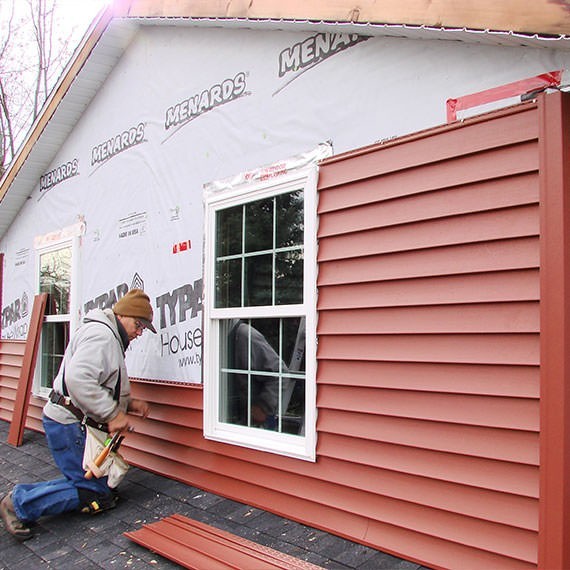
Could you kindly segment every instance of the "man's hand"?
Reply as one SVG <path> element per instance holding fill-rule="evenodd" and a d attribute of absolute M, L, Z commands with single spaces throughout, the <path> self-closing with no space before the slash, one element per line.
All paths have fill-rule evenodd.
<path fill-rule="evenodd" d="M 145 401 L 137 399 L 131 399 L 128 406 L 128 412 L 130 412 L 141 415 L 144 419 L 148 416 L 150 409 L 149 404 Z"/>
<path fill-rule="evenodd" d="M 111 420 L 107 422 L 109 433 L 113 433 L 125 431 L 129 429 L 130 425 L 128 417 L 124 412 L 121 411 Z"/>

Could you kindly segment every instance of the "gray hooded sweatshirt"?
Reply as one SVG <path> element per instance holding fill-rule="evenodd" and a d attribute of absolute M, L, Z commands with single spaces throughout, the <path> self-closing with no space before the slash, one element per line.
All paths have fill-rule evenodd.
<path fill-rule="evenodd" d="M 111 309 L 94 309 L 85 316 L 82 325 L 69 343 L 65 353 L 62 365 L 53 383 L 54 391 L 63 395 L 63 376 L 65 372 L 65 385 L 72 402 L 91 418 L 100 423 L 106 423 L 115 417 L 120 410 L 126 411 L 130 398 L 130 385 L 125 364 L 125 350 L 118 328 L 116 318 Z M 77 418 L 67 409 L 48 401 L 44 407 L 44 414 L 51 419 L 64 424 L 76 422 Z M 120 376 L 121 384 L 119 403 L 114 399 L 115 391 Z"/>

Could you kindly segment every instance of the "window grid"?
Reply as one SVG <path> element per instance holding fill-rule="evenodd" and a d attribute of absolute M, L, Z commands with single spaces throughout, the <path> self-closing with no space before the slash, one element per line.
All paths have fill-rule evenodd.
<path fill-rule="evenodd" d="M 205 305 L 204 418 L 204 436 L 209 439 L 311 461 L 316 459 L 316 212 L 316 186 L 318 167 L 312 165 L 274 180 L 262 181 L 212 192 L 206 196 L 205 276 L 208 299 Z M 262 320 L 274 320 L 271 344 L 283 363 L 266 372 L 249 370 L 244 358 L 251 358 L 252 349 L 244 330 L 240 352 L 244 361 L 235 366 L 227 338 L 229 322 L 235 319 L 264 328 Z M 274 424 L 261 426 L 257 415 L 259 391 L 259 381 L 262 376 L 275 379 Z M 232 375 L 242 375 L 242 397 L 249 399 L 236 419 L 236 388 Z M 255 355 L 251 368 L 257 369 L 259 329 L 250 333 Z M 258 265 L 254 258 L 264 256 Z M 298 341 L 304 347 L 297 351 Z M 245 414 L 252 418 L 246 422 Z"/>
<path fill-rule="evenodd" d="M 246 213 L 247 203 L 241 206 L 241 249 L 240 253 L 216 256 L 216 268 L 220 263 L 238 260 L 240 261 L 240 307 L 250 306 L 246 304 L 246 260 L 257 257 L 261 257 L 265 255 L 272 255 L 272 261 L 271 300 L 271 306 L 277 306 L 276 301 L 276 293 L 277 289 L 276 284 L 277 258 L 279 254 L 300 252 L 302 256 L 305 247 L 301 244 L 281 247 L 277 247 L 277 196 L 272 196 L 272 245 L 271 249 L 258 250 L 246 253 L 247 218 Z M 297 190 L 291 193 L 299 192 Z"/>

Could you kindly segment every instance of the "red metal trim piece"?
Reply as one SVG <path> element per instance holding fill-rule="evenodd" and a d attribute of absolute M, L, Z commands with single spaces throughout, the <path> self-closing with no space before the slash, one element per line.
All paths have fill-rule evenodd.
<path fill-rule="evenodd" d="M 457 98 L 451 98 L 447 100 L 447 123 L 457 120 L 457 112 L 463 110 L 500 100 L 516 96 L 549 87 L 555 87 L 560 85 L 562 76 L 562 70 L 556 70 L 521 80 L 461 97 Z"/>
<path fill-rule="evenodd" d="M 28 333 L 22 367 L 20 374 L 17 393 L 12 420 L 7 440 L 8 443 L 15 446 L 20 446 L 23 441 L 23 434 L 29 403 L 31 392 L 31 386 L 35 369 L 35 365 L 45 309 L 47 302 L 48 293 L 43 293 L 35 296 L 32 313 L 30 321 L 30 328 Z"/>
<path fill-rule="evenodd" d="M 211 570 L 237 570 L 245 568 L 255 568 L 261 570 L 319 570 L 318 566 L 253 542 L 230 533 L 180 515 L 175 514 L 155 523 L 147 525 L 136 531 L 124 533 L 131 540 L 189 569 L 200 570 L 207 568 Z"/>
<path fill-rule="evenodd" d="M 570 352 L 568 348 L 570 340 L 570 206 L 569 198 L 570 184 L 570 166 L 568 162 L 570 151 L 570 95 L 556 93 L 539 99 L 540 129 L 539 147 L 540 151 L 541 257 L 540 277 L 541 285 L 541 346 L 540 457 L 540 484 L 538 566 L 543 569 L 570 568 L 570 457 Z"/>

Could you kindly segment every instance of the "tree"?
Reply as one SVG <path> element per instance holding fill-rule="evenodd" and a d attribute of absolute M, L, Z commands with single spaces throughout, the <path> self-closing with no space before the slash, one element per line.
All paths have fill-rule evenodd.
<path fill-rule="evenodd" d="M 9 165 L 29 128 L 38 115 L 44 103 L 71 54 L 72 30 L 63 31 L 57 23 L 60 12 L 57 0 L 0 0 L 0 177 Z"/>

